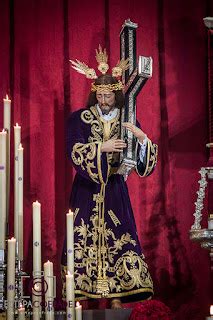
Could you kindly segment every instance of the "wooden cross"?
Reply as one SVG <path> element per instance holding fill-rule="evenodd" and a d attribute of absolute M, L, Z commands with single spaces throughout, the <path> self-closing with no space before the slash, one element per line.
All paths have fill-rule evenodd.
<path fill-rule="evenodd" d="M 123 25 L 120 35 L 120 53 L 121 59 L 125 59 L 129 58 L 129 69 L 123 73 L 122 82 L 125 83 L 124 94 L 125 92 L 125 106 L 121 112 L 121 124 L 124 122 L 130 122 L 136 125 L 136 98 L 139 93 L 146 82 L 152 75 L 152 58 L 150 57 L 139 56 L 137 64 L 136 47 L 136 30 L 138 26 L 137 24 L 132 22 L 128 18 Z M 121 139 L 125 140 L 127 144 L 127 148 L 121 153 L 120 164 L 118 171 L 118 173 L 123 175 L 126 180 L 131 171 L 135 168 L 137 163 L 136 146 L 137 141 L 131 132 L 121 126 Z"/>

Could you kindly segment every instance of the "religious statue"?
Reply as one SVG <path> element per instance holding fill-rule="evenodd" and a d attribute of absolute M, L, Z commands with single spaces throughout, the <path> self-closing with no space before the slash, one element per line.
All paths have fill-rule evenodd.
<path fill-rule="evenodd" d="M 111 299 L 111 308 L 121 308 L 121 302 L 134 301 L 139 301 L 150 298 L 153 293 L 153 284 L 139 242 L 134 218 L 126 183 L 122 174 L 117 174 L 120 163 L 120 154 L 127 146 L 127 141 L 121 140 L 121 126 L 133 134 L 136 141 L 136 171 L 139 176 L 144 177 L 151 174 L 157 162 L 157 148 L 142 130 L 139 123 L 121 122 L 121 111 L 124 106 L 123 82 L 119 79 L 122 74 L 129 66 L 128 59 L 121 59 L 112 70 L 112 74 L 106 74 L 109 68 L 107 52 L 100 47 L 96 52 L 96 59 L 98 63 L 98 69 L 103 75 L 97 76 L 95 70 L 78 60 L 71 61 L 73 68 L 87 77 L 94 80 L 91 85 L 91 90 L 88 101 L 87 107 L 72 113 L 69 119 L 67 135 L 68 154 L 76 171 L 70 201 L 70 207 L 74 213 L 74 241 L 75 261 L 74 265 L 75 295 L 81 299 L 106 297 Z M 65 244 L 62 259 L 62 279 L 66 272 L 66 246 Z"/>

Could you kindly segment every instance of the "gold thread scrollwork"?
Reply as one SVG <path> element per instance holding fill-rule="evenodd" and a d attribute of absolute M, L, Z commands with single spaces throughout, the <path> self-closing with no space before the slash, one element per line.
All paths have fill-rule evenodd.
<path fill-rule="evenodd" d="M 94 160 L 97 154 L 97 145 L 94 143 L 83 144 L 81 143 L 76 143 L 73 147 L 73 149 L 71 155 L 73 161 L 75 165 L 80 166 L 83 171 L 87 170 L 87 172 L 90 177 L 94 182 L 99 183 L 98 177 L 98 173 L 92 171 L 97 168 L 96 167 L 94 163 Z"/>
<path fill-rule="evenodd" d="M 91 107 L 90 109 L 86 110 L 84 110 L 81 114 L 81 119 L 84 123 L 92 125 L 91 126 L 91 135 L 88 139 L 89 142 L 101 142 L 104 140 L 102 139 L 103 133 L 103 126 L 100 120 L 100 117 L 98 117 L 98 113 L 95 107 Z"/>
<path fill-rule="evenodd" d="M 146 288 L 151 291 L 153 285 L 143 255 L 139 256 L 134 250 L 125 251 L 124 246 L 130 244 L 134 247 L 136 246 L 136 242 L 129 233 L 125 233 L 120 236 L 120 238 L 116 238 L 115 234 L 111 228 L 107 227 L 107 223 L 100 215 L 100 208 L 102 207 L 104 199 L 103 195 L 101 192 L 92 196 L 96 206 L 93 208 L 93 212 L 87 224 L 81 218 L 81 224 L 75 227 L 75 233 L 78 239 L 75 243 L 75 261 L 79 263 L 75 263 L 76 270 L 75 274 L 77 286 L 77 292 L 86 292 L 88 296 L 93 295 L 98 297 L 102 296 L 102 297 L 119 294 L 120 292 L 121 296 L 127 291 L 137 289 L 142 291 Z M 115 214 L 112 210 L 108 210 L 114 213 L 114 218 L 119 221 Z M 121 250 L 124 250 L 124 254 L 121 254 Z M 100 262 L 99 257 L 103 257 Z"/>
<path fill-rule="evenodd" d="M 89 108 L 88 110 L 84 110 L 81 114 L 81 120 L 85 123 L 89 124 L 94 120 L 94 116 L 93 115 L 90 111 Z"/>

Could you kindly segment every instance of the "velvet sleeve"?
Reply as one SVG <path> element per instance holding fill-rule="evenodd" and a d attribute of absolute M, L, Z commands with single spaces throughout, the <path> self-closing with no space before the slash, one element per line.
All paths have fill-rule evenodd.
<path fill-rule="evenodd" d="M 108 166 L 106 153 L 101 154 L 101 148 L 102 142 L 89 142 L 88 140 L 90 129 L 90 125 L 82 122 L 80 115 L 82 110 L 79 110 L 71 115 L 68 121 L 67 130 L 67 144 L 68 156 L 77 172 L 85 178 L 91 180 L 96 183 L 106 183 L 108 174 Z"/>
<path fill-rule="evenodd" d="M 150 139 L 147 139 L 147 143 L 146 150 L 144 157 L 143 156 L 143 161 L 141 161 L 139 153 L 140 153 L 140 149 L 141 147 L 139 143 L 137 143 L 137 159 L 136 172 L 137 172 L 139 176 L 144 177 L 150 175 L 153 171 L 157 163 L 158 147 L 157 145 L 153 143 Z M 140 125 L 137 121 L 137 125 L 140 129 Z"/>

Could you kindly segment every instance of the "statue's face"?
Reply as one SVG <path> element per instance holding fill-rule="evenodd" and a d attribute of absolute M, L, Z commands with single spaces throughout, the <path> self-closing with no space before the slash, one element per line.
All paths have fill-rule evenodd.
<path fill-rule="evenodd" d="M 98 91 L 96 92 L 96 96 L 99 106 L 101 109 L 103 114 L 108 114 L 113 108 L 114 110 L 115 102 L 115 93 L 109 90 L 105 90 L 103 91 Z"/>

